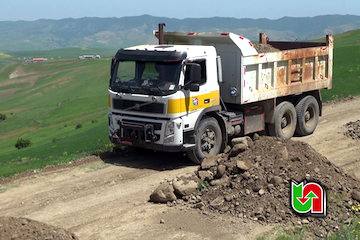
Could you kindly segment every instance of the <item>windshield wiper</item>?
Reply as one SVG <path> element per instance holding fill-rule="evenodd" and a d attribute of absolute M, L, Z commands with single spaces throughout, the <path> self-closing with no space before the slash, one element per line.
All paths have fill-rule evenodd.
<path fill-rule="evenodd" d="M 122 111 L 128 111 L 134 109 L 139 109 L 143 107 L 154 103 L 155 102 L 144 102 L 146 103 L 139 104 L 135 104 L 135 105 L 125 109 Z"/>

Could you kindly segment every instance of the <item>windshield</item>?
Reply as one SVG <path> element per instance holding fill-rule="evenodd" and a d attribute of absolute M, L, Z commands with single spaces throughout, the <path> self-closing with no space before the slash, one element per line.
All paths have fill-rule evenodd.
<path fill-rule="evenodd" d="M 111 80 L 110 88 L 115 91 L 128 93 L 132 93 L 154 95 L 168 95 L 177 91 L 178 87 L 181 69 L 181 62 L 153 62 L 131 61 L 119 61 L 113 70 L 115 70 Z"/>

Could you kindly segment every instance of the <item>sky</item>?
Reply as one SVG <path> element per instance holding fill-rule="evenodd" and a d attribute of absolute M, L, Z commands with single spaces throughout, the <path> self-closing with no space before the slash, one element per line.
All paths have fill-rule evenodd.
<path fill-rule="evenodd" d="M 0 20 L 34 20 L 43 18 L 52 19 L 90 17 L 112 17 L 133 16 L 147 14 L 159 16 L 179 18 L 196 17 L 215 17 L 213 16 L 244 18 L 266 18 L 275 19 L 287 16 L 300 17 L 330 14 L 347 14 L 360 15 L 360 0 L 303 0 L 299 1 L 279 0 L 223 0 L 219 1 L 211 0 L 108 0 L 0 0 Z"/>

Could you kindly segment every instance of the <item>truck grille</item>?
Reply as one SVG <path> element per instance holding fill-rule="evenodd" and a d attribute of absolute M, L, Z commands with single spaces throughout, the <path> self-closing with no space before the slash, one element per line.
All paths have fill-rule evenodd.
<path fill-rule="evenodd" d="M 113 108 L 117 110 L 125 110 L 130 109 L 127 111 L 138 112 L 164 114 L 165 112 L 165 104 L 161 103 L 150 103 L 139 101 L 126 100 L 118 99 L 113 99 Z"/>
<path fill-rule="evenodd" d="M 162 124 L 161 123 L 147 122 L 131 120 L 123 120 L 121 123 L 121 124 L 126 126 L 127 125 L 137 125 L 145 127 L 143 126 L 148 125 L 153 125 L 155 131 L 156 130 L 161 130 L 162 126 Z"/>

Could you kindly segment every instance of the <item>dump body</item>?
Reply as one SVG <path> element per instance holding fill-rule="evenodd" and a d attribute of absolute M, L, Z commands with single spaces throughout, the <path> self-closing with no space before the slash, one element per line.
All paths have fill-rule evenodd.
<path fill-rule="evenodd" d="M 251 103 L 315 90 L 326 89 L 330 89 L 332 85 L 333 47 L 333 37 L 328 35 L 326 43 L 312 42 L 276 42 L 268 41 L 266 35 L 261 35 L 261 44 L 266 46 L 263 52 L 257 50 L 256 46 L 249 40 L 241 36 L 231 33 L 214 34 L 192 33 L 176 33 L 166 32 L 164 38 L 166 44 L 174 44 L 203 45 L 214 46 L 222 61 L 222 83 L 220 83 L 222 100 L 226 103 L 241 104 Z"/>

